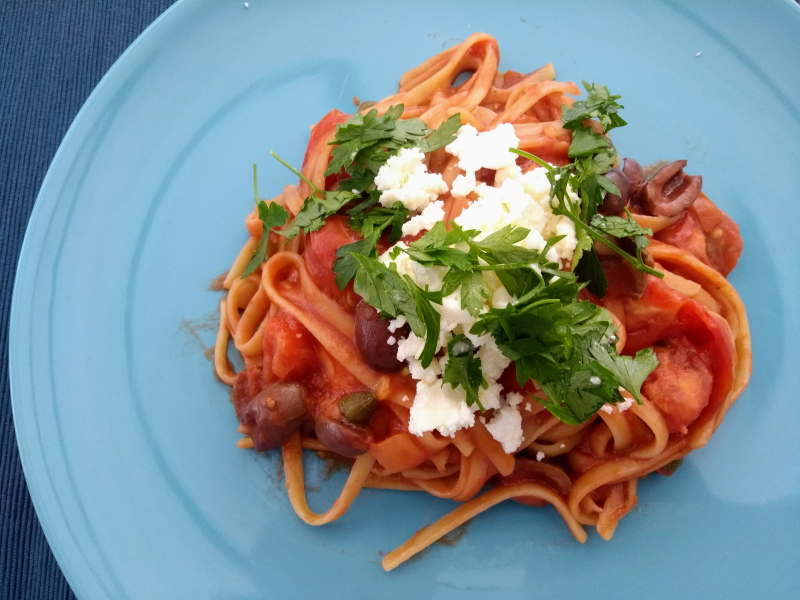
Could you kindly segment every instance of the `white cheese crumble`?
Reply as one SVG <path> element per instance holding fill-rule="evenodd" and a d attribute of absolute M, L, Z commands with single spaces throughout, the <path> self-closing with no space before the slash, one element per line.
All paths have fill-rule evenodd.
<path fill-rule="evenodd" d="M 388 329 L 390 333 L 395 333 L 398 329 L 403 327 L 407 321 L 406 317 L 401 315 L 394 319 L 389 322 Z"/>
<path fill-rule="evenodd" d="M 610 414 L 614 411 L 613 410 L 612 406 L 605 404 L 599 409 L 608 414 Z"/>
<path fill-rule="evenodd" d="M 448 191 L 447 185 L 439 173 L 429 173 L 424 162 L 425 155 L 417 148 L 402 148 L 398 154 L 389 158 L 387 162 L 379 170 L 375 178 L 375 183 L 378 190 L 382 192 L 379 201 L 384 207 L 391 207 L 394 203 L 400 201 L 409 211 L 420 211 L 424 209 L 440 195 Z"/>
<path fill-rule="evenodd" d="M 445 216 L 443 201 L 437 200 L 427 205 L 419 215 L 412 216 L 402 227 L 402 236 L 409 236 L 417 235 L 420 231 L 429 230 L 438 222 L 444 220 Z"/>
<path fill-rule="evenodd" d="M 550 188 L 544 168 L 538 168 L 524 174 L 512 173 L 500 183 L 496 181 L 494 187 L 482 183 L 477 185 L 474 190 L 477 197 L 454 221 L 465 229 L 473 229 L 481 232 L 477 239 L 480 239 L 508 225 L 513 225 L 527 228 L 531 231 L 526 238 L 518 243 L 523 247 L 536 250 L 544 248 L 547 239 L 556 235 L 564 235 L 565 238 L 556 243 L 548 252 L 547 257 L 549 261 L 570 260 L 578 244 L 574 224 L 565 216 L 553 215 L 549 192 Z M 570 198 L 577 200 L 573 193 Z"/>
<path fill-rule="evenodd" d="M 410 411 L 409 432 L 420 437 L 424 432 L 435 430 L 444 436 L 453 436 L 455 432 L 465 427 L 474 426 L 475 416 L 471 408 L 465 404 L 463 390 L 459 389 L 453 389 L 450 384 L 443 384 L 437 380 L 432 382 L 418 381 L 416 388 L 416 396 Z"/>
<path fill-rule="evenodd" d="M 390 336 L 387 340 L 387 344 L 391 346 L 396 344 L 397 340 L 394 336 Z"/>
<path fill-rule="evenodd" d="M 599 386 L 602 382 L 600 377 L 596 376 L 592 376 L 589 380 L 592 385 Z"/>
<path fill-rule="evenodd" d="M 545 457 L 545 456 L 544 452 L 540 451 L 539 450 L 536 454 L 536 460 L 538 461 L 542 461 Z"/>
<path fill-rule="evenodd" d="M 542 250 L 551 236 L 566 236 L 547 252 L 549 262 L 570 261 L 577 244 L 574 225 L 568 218 L 554 215 L 546 169 L 538 168 L 523 174 L 510 147 L 518 147 L 519 141 L 511 124 L 502 124 L 492 131 L 479 133 L 470 125 L 462 126 L 456 139 L 444 149 L 458 159 L 458 166 L 464 173 L 457 176 L 450 191 L 454 197 L 469 197 L 471 202 L 454 221 L 463 228 L 477 230 L 481 239 L 508 225 L 524 227 L 531 231 L 519 244 L 527 249 Z M 465 334 L 475 346 L 487 386 L 478 390 L 479 401 L 484 408 L 495 410 L 491 420 L 477 416 L 507 453 L 516 452 L 523 440 L 520 394 L 510 393 L 504 397 L 499 379 L 511 361 L 500 352 L 491 335 L 475 336 L 468 333 L 477 318 L 461 307 L 461 290 L 457 289 L 433 307 L 441 314 L 440 335 L 435 348 L 438 354 L 454 334 Z M 435 430 L 444 435 L 452 435 L 460 429 L 473 426 L 478 405 L 467 406 L 465 390 L 443 383 L 442 377 L 447 359 L 446 354 L 423 369 L 420 358 L 425 341 L 412 332 L 405 338 L 393 335 L 388 343 L 397 346 L 397 359 L 407 362 L 410 374 L 417 382 L 417 395 L 412 405 L 409 431 L 416 435 Z M 402 150 L 380 169 L 375 181 L 381 193 L 380 204 L 389 207 L 399 200 L 413 215 L 402 227 L 403 236 L 416 235 L 445 219 L 444 202 L 437 197 L 449 191 L 441 176 L 427 172 L 423 153 L 417 148 Z M 448 269 L 440 266 L 424 267 L 402 252 L 393 260 L 390 249 L 379 257 L 380 263 L 395 268 L 400 276 L 406 275 L 418 285 L 431 291 L 441 290 Z M 486 271 L 483 276 L 491 295 L 485 302 L 483 310 L 505 307 L 518 300 L 505 289 L 494 272 Z M 476 172 L 483 168 L 496 170 L 494 185 L 476 182 Z M 389 331 L 394 334 L 407 322 L 400 316 L 390 322 Z M 578 199 L 570 189 L 568 193 L 573 200 Z M 402 241 L 395 248 L 408 248 Z"/>
<path fill-rule="evenodd" d="M 516 451 L 523 441 L 522 418 L 518 408 L 519 403 L 522 401 L 522 396 L 517 393 L 509 393 L 506 397 L 505 404 L 500 410 L 496 410 L 494 416 L 491 421 L 486 424 L 486 427 L 494 439 L 500 442 L 505 452 L 510 454 Z"/>
<path fill-rule="evenodd" d="M 635 400 L 631 397 L 627 397 L 623 402 L 618 404 L 617 408 L 620 413 L 627 411 L 633 404 Z"/>
<path fill-rule="evenodd" d="M 496 178 L 503 179 L 508 173 L 521 171 L 516 163 L 517 155 L 509 151 L 510 147 L 518 148 L 519 140 L 515 133 L 513 125 L 507 123 L 501 125 L 490 131 L 480 133 L 471 125 L 465 125 L 460 128 L 457 138 L 445 148 L 447 152 L 459 158 L 458 166 L 466 173 L 457 176 L 453 183 L 452 192 L 454 196 L 465 197 L 476 188 L 476 171 L 482 168 L 494 169 L 498 171 Z"/>

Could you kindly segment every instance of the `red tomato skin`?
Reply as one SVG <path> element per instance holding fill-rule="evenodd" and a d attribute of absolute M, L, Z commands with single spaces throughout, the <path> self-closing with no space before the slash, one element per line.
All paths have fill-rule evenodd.
<path fill-rule="evenodd" d="M 263 334 L 262 347 L 265 373 L 274 375 L 274 378 L 282 380 L 299 380 L 318 368 L 319 362 L 316 350 L 316 342 L 313 336 L 300 322 L 287 312 L 281 311 L 267 321 Z"/>
<path fill-rule="evenodd" d="M 314 283 L 327 295 L 338 302 L 345 308 L 354 310 L 361 298 L 353 291 L 352 281 L 344 290 L 339 290 L 336 284 L 336 276 L 332 269 L 336 258 L 336 251 L 342 246 L 359 240 L 360 236 L 349 228 L 346 216 L 338 215 L 328 218 L 325 224 L 318 230 L 309 234 L 306 239 L 306 246 L 303 254 L 307 269 Z"/>

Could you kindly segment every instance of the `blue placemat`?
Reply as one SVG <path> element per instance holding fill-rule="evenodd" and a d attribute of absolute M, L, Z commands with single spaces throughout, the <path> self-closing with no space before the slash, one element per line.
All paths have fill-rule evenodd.
<path fill-rule="evenodd" d="M 83 103 L 110 66 L 138 35 L 171 4 L 173 0 L 115 0 L 111 2 L 80 0 L 57 2 L 38 0 L 1 0 L 0 5 L 0 352 L 0 533 L 0 597 L 4 600 L 28 599 L 35 600 L 75 598 L 50 551 L 32 506 L 21 468 L 12 419 L 8 374 L 8 321 L 15 271 L 28 219 L 46 171 L 67 129 Z"/>

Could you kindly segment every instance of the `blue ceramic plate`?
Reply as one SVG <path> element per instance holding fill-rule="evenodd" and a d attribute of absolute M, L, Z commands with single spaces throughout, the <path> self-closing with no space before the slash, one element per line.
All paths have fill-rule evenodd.
<path fill-rule="evenodd" d="M 800 413 L 797 409 L 800 206 L 800 9 L 788 0 L 760 2 L 547 3 L 414 2 L 407 5 L 342 2 L 331 4 L 184 0 L 167 12 L 133 44 L 97 87 L 68 132 L 41 189 L 26 237 L 15 288 L 10 346 L 14 415 L 25 472 L 39 518 L 59 563 L 79 598 L 151 599 L 348 598 L 528 598 L 796 597 L 800 575 Z M 236 422 L 226 388 L 215 380 L 205 351 L 213 342 L 218 294 L 208 290 L 214 277 L 226 270 L 246 238 L 242 220 L 252 207 L 252 163 L 259 162 L 262 196 L 272 196 L 293 178 L 267 154 L 271 148 L 300 165 L 310 126 L 333 107 L 352 112 L 351 98 L 376 99 L 394 92 L 401 73 L 478 29 L 493 33 L 501 43 L 502 67 L 526 72 L 552 60 L 561 79 L 600 81 L 622 96 L 629 126 L 614 133 L 620 153 L 646 162 L 687 157 L 692 173 L 703 173 L 706 193 L 740 224 L 746 250 L 732 278 L 750 312 L 755 360 L 753 380 L 707 448 L 692 454 L 673 478 L 652 476 L 639 486 L 639 506 L 622 521 L 611 543 L 592 533 L 586 545 L 576 543 L 555 511 L 508 503 L 476 518 L 460 540 L 434 548 L 388 575 L 380 568 L 381 555 L 454 506 L 426 495 L 365 490 L 342 520 L 319 529 L 302 525 L 288 504 L 276 457 L 237 450 Z M 337 495 L 345 477 L 308 460 L 312 507 L 323 511 Z"/>

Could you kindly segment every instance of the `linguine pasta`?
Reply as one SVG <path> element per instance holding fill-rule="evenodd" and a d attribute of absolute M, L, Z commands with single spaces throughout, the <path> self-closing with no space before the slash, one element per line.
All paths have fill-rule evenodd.
<path fill-rule="evenodd" d="M 334 284 L 333 262 L 337 248 L 360 239 L 341 214 L 329 216 L 323 227 L 288 238 L 263 227 L 257 209 L 244 220 L 249 237 L 226 277 L 213 365 L 219 378 L 233 388 L 232 396 L 245 436 L 238 445 L 263 451 L 267 437 L 282 448 L 289 499 L 298 516 L 309 525 L 322 525 L 341 517 L 364 487 L 420 491 L 461 503 L 450 514 L 418 531 L 408 541 L 385 556 L 382 566 L 389 571 L 482 511 L 507 500 L 555 507 L 578 542 L 587 540 L 586 526 L 593 526 L 604 539 L 610 540 L 620 519 L 636 505 L 637 480 L 657 470 L 669 475 L 686 454 L 705 445 L 746 385 L 752 368 L 748 320 L 738 294 L 726 279 L 742 248 L 737 226 L 698 189 L 690 204 L 677 208 L 644 200 L 627 205 L 629 217 L 652 233 L 647 251 L 649 263 L 662 277 L 633 270 L 595 240 L 596 253 L 608 279 L 608 291 L 602 299 L 585 288 L 579 298 L 608 310 L 616 330 L 615 349 L 622 356 L 633 356 L 640 350 L 653 348 L 659 364 L 641 387 L 641 404 L 624 390 L 624 406 L 608 404 L 581 423 L 565 423 L 546 407 L 544 390 L 534 380 L 519 386 L 511 371 L 498 380 L 505 390 L 526 395 L 519 407 L 522 442 L 510 454 L 489 430 L 491 410 L 449 436 L 434 430 L 412 435 L 408 426 L 417 384 L 407 368 L 393 372 L 378 370 L 359 344 L 359 296 L 350 285 L 341 290 Z M 574 83 L 558 81 L 551 63 L 528 74 L 498 71 L 499 49 L 495 38 L 480 32 L 402 75 L 398 93 L 360 109 L 382 115 L 392 107 L 403 106 L 401 119 L 418 119 L 434 131 L 455 115 L 480 134 L 509 123 L 519 141 L 518 148 L 556 166 L 569 165 L 573 131 L 564 127 L 562 107 L 571 107 L 580 90 Z M 294 218 L 314 192 L 347 188 L 347 178 L 326 176 L 336 132 L 350 117 L 333 109 L 313 127 L 301 172 L 304 178 L 268 202 L 284 208 Z M 312 512 L 306 503 L 302 461 L 303 448 L 337 454 L 353 463 L 346 485 L 332 507 L 322 515 Z M 427 173 L 439 174 L 449 190 L 462 172 L 457 157 L 440 148 L 426 154 Z M 377 402 L 363 422 L 350 422 L 342 415 L 341 398 L 368 391 Z M 439 195 L 448 227 L 476 198 L 447 192 Z M 263 262 L 242 277 L 264 234 L 269 236 Z M 236 374 L 226 356 L 231 344 L 243 357 L 245 368 Z M 544 168 L 522 157 L 517 162 L 523 172 Z M 284 398 L 292 414 L 274 417 Z M 457 76 L 472 73 L 465 83 L 452 87 Z M 573 266 L 563 259 L 559 268 L 566 273 Z"/>

